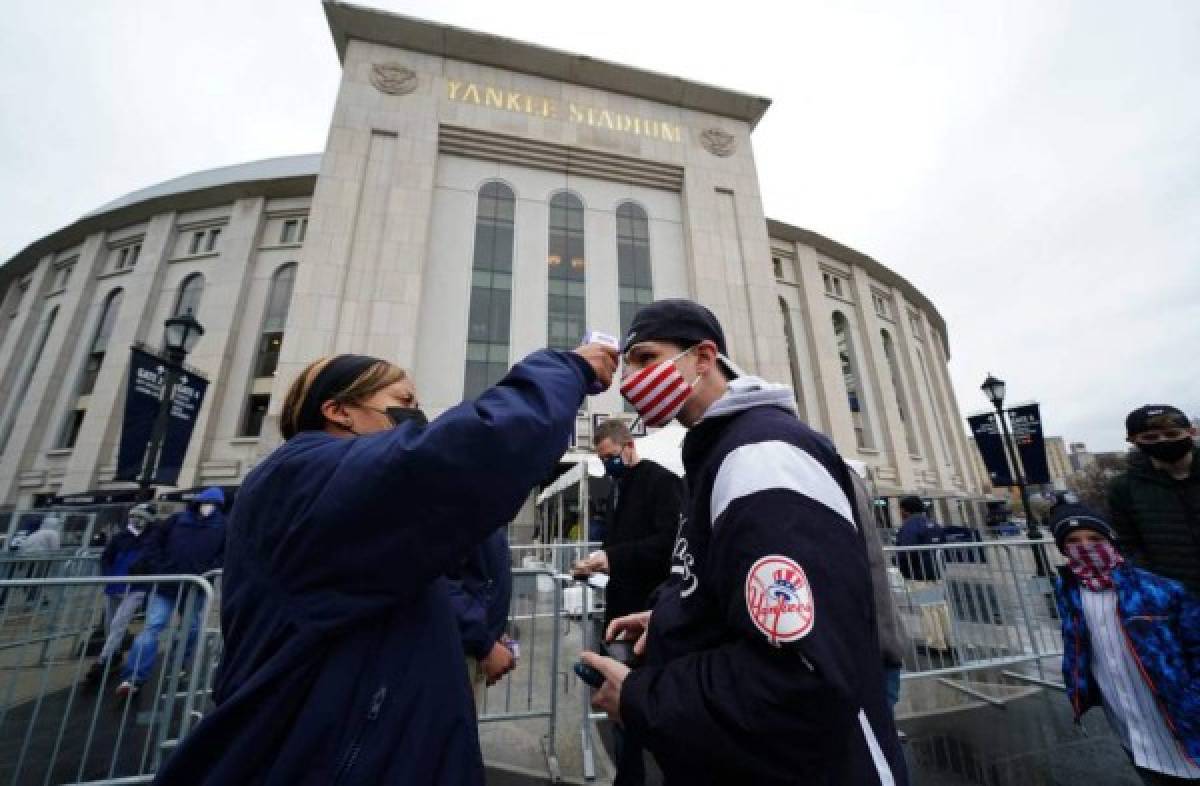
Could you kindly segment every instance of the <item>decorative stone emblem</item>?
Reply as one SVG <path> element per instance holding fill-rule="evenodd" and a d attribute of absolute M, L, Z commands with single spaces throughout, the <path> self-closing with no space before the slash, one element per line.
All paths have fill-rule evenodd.
<path fill-rule="evenodd" d="M 390 95 L 406 95 L 413 92 L 418 84 L 416 72 L 398 63 L 372 64 L 370 79 L 373 86 L 381 92 Z"/>
<path fill-rule="evenodd" d="M 700 134 L 702 146 L 713 155 L 720 157 L 728 157 L 733 154 L 736 148 L 736 140 L 734 136 L 719 129 L 711 128 L 705 130 Z"/>

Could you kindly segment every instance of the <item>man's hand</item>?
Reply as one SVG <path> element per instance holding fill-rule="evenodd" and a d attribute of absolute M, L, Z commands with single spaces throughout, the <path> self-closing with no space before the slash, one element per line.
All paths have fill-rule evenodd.
<path fill-rule="evenodd" d="M 581 346 L 573 351 L 585 359 L 592 368 L 596 375 L 598 384 L 602 386 L 601 390 L 607 390 L 611 385 L 613 376 L 616 370 L 618 361 L 618 350 L 606 345 L 597 343 L 592 343 Z"/>
<path fill-rule="evenodd" d="M 503 676 L 515 668 L 516 661 L 511 652 L 505 645 L 498 641 L 493 646 L 488 655 L 480 661 L 486 680 L 486 684 L 490 687 L 500 680 Z"/>
<path fill-rule="evenodd" d="M 581 654 L 581 660 L 604 675 L 606 681 L 594 692 L 591 703 L 593 708 L 607 713 L 610 719 L 617 724 L 621 723 L 620 710 L 620 695 L 624 680 L 630 671 L 628 667 L 611 658 L 586 651 Z"/>
<path fill-rule="evenodd" d="M 603 550 L 592 553 L 587 557 L 574 563 L 571 570 L 572 576 L 579 578 L 585 578 L 596 573 L 609 573 L 609 566 L 607 556 Z"/>
<path fill-rule="evenodd" d="M 625 639 L 636 639 L 633 650 L 636 655 L 643 655 L 646 643 L 646 638 L 651 618 L 652 611 L 645 611 L 613 619 L 606 630 L 605 641 L 617 639 L 623 633 Z"/>

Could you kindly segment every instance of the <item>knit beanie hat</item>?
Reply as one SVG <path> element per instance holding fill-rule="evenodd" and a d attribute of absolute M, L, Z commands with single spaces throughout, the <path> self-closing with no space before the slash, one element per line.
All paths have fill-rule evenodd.
<path fill-rule="evenodd" d="M 1065 554 L 1064 543 L 1068 535 L 1078 530 L 1087 529 L 1100 533 L 1115 544 L 1117 536 L 1110 524 L 1098 513 L 1082 504 L 1074 503 L 1063 503 L 1054 507 L 1050 513 L 1050 526 L 1058 549 Z"/>

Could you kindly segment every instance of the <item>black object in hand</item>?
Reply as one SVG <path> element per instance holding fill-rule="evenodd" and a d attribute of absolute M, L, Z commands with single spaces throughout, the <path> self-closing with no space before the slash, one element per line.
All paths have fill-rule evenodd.
<path fill-rule="evenodd" d="M 634 646 L 632 642 L 622 639 L 614 639 L 603 644 L 601 649 L 602 653 L 628 667 L 633 668 L 637 665 L 638 657 L 634 652 Z"/>
<path fill-rule="evenodd" d="M 597 690 L 605 682 L 605 678 L 603 674 L 594 668 L 582 662 L 577 662 L 574 666 L 574 671 L 578 677 L 592 688 Z"/>

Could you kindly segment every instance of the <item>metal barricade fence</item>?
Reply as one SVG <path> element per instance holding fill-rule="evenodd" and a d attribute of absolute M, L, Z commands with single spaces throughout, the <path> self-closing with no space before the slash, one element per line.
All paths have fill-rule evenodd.
<path fill-rule="evenodd" d="M 559 680 L 563 678 L 561 655 L 564 641 L 562 575 L 544 567 L 512 569 L 513 590 L 508 621 L 510 636 L 519 643 L 518 667 L 489 688 L 477 683 L 475 689 L 479 724 L 516 721 L 545 720 L 546 726 L 542 746 L 547 772 L 553 783 L 561 778 L 557 749 L 556 730 L 559 707 Z"/>
<path fill-rule="evenodd" d="M 889 570 L 890 588 L 905 631 L 904 680 L 1010 668 L 1035 669 L 1029 681 L 1046 683 L 1043 660 L 1062 654 L 1061 629 L 1053 593 L 1053 578 L 1038 566 L 1055 566 L 1063 562 L 1050 540 L 1008 540 L 884 548 L 893 563 Z M 1045 556 L 1039 561 L 1035 549 Z"/>
<path fill-rule="evenodd" d="M 202 577 L 160 576 L 122 577 L 117 584 L 129 586 L 123 594 L 109 595 L 105 590 L 113 578 L 99 577 L 28 578 L 0 580 L 0 590 L 12 594 L 38 589 L 37 600 L 24 606 L 11 602 L 0 608 L 0 784 L 85 783 L 154 773 L 171 742 L 185 735 L 194 722 L 193 705 L 201 681 L 200 648 L 188 646 L 189 632 L 207 613 L 212 604 L 212 587 Z M 137 594 L 151 602 L 141 634 L 123 658 L 121 632 L 109 639 L 109 652 L 96 652 L 90 644 L 92 630 L 124 606 L 126 616 L 142 603 Z M 139 691 L 118 695 L 117 685 L 125 678 L 144 681 Z M 122 676 L 117 668 L 133 672 Z"/>
<path fill-rule="evenodd" d="M 602 547 L 601 542 L 574 541 L 570 542 L 510 544 L 513 568 L 548 568 L 558 574 L 569 574 L 573 563 L 584 558 Z"/>

